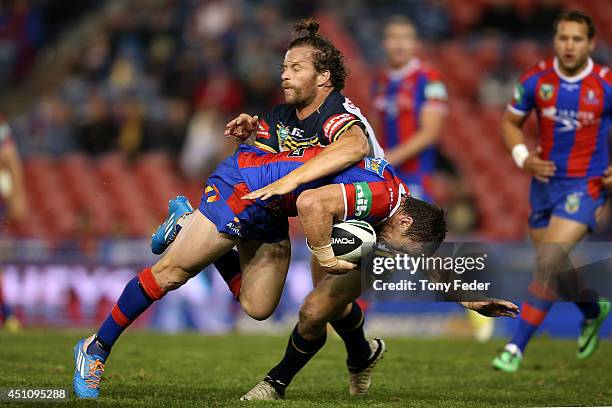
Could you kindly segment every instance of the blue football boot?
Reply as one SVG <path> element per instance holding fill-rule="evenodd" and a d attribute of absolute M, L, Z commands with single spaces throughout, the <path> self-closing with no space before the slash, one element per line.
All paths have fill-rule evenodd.
<path fill-rule="evenodd" d="M 73 387 L 75 394 L 78 398 L 97 398 L 99 395 L 99 385 L 104 368 L 106 358 L 96 355 L 89 355 L 86 351 L 88 346 L 95 337 L 95 335 L 90 336 L 92 337 L 81 339 L 76 345 L 73 352 L 75 364 L 75 369 L 73 377 Z"/>
<path fill-rule="evenodd" d="M 154 254 L 162 254 L 175 239 L 180 230 L 180 226 L 177 226 L 177 222 L 184 216 L 193 212 L 193 208 L 186 197 L 182 196 L 177 196 L 176 198 L 169 200 L 168 207 L 168 216 L 164 222 L 159 226 L 151 238 L 151 249 Z"/>

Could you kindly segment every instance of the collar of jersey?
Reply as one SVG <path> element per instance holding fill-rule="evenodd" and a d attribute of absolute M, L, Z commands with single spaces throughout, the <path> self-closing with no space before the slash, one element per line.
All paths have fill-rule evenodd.
<path fill-rule="evenodd" d="M 407 63 L 402 67 L 395 70 L 390 70 L 388 73 L 389 77 L 392 81 L 396 81 L 404 78 L 415 72 L 421 66 L 421 62 L 419 58 L 415 57 Z"/>
<path fill-rule="evenodd" d="M 401 200 L 403 196 L 407 195 L 407 193 L 402 183 L 399 184 L 398 193 L 398 198 L 396 204 L 386 219 L 388 219 L 394 215 L 397 211 L 399 208 L 401 204 Z"/>
<path fill-rule="evenodd" d="M 576 75 L 569 77 L 561 73 L 559 66 L 559 62 L 556 56 L 553 61 L 553 67 L 556 74 L 562 79 L 567 82 L 572 83 L 578 82 L 582 80 L 588 76 L 593 70 L 594 64 L 591 58 L 588 59 L 587 65 L 581 72 Z"/>

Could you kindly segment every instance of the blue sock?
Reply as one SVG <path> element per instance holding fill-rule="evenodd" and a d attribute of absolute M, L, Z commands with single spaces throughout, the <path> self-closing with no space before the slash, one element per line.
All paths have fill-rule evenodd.
<path fill-rule="evenodd" d="M 111 312 L 102 324 L 97 332 L 96 339 L 88 346 L 87 353 L 100 356 L 106 358 L 114 344 L 125 329 L 139 316 L 147 309 L 151 306 L 154 301 L 162 297 L 163 293 L 152 277 L 151 270 L 147 268 L 136 277 L 129 281 Z"/>
<path fill-rule="evenodd" d="M 552 302 L 537 298 L 534 296 L 523 303 L 519 320 L 519 325 L 510 343 L 516 344 L 523 354 L 524 353 L 526 346 L 535 332 L 543 321 L 553 304 Z"/>

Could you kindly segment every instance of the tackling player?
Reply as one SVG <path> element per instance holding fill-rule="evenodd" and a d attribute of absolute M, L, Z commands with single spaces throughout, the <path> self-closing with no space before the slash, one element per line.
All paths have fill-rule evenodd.
<path fill-rule="evenodd" d="M 3 216 L 3 223 L 19 222 L 24 219 L 27 210 L 26 205 L 25 192 L 22 163 L 16 146 L 11 136 L 11 130 L 4 116 L 0 113 L 0 173 L 3 176 L 0 189 L 0 214 L 6 214 L 6 218 Z M 1 267 L 0 270 L 0 319 L 4 320 L 6 327 L 13 332 L 19 328 L 19 322 L 13 314 L 11 309 L 4 301 L 2 293 L 1 276 Z"/>
<path fill-rule="evenodd" d="M 561 265 L 569 264 L 569 251 L 596 227 L 597 212 L 605 204 L 606 188 L 612 187 L 612 178 L 608 169 L 608 140 L 612 111 L 612 75 L 609 69 L 593 62 L 590 56 L 594 48 L 595 28 L 590 16 L 578 11 L 568 11 L 559 16 L 554 26 L 554 58 L 543 61 L 522 76 L 514 91 L 513 99 L 505 114 L 502 125 L 503 138 L 517 165 L 533 176 L 530 194 L 531 213 L 529 219 L 530 234 L 537 251 L 536 266 L 536 278 L 530 286 L 530 297 L 523 305 L 518 329 L 501 354 L 493 360 L 493 367 L 511 373 L 519 369 L 526 346 L 556 300 L 538 277 L 557 273 Z M 577 358 L 584 359 L 592 355 L 597 346 L 600 326 L 610 312 L 610 303 L 604 299 L 576 303 L 584 317 L 578 341 Z M 523 125 L 530 111 L 535 109 L 538 118 L 540 146 L 530 152 L 524 144 Z"/>
<path fill-rule="evenodd" d="M 246 196 L 251 199 L 259 198 L 266 199 L 275 194 L 289 193 L 308 180 L 312 180 L 332 174 L 358 162 L 366 156 L 383 158 L 384 153 L 377 141 L 371 126 L 356 106 L 341 93 L 347 74 L 342 55 L 325 37 L 318 33 L 319 24 L 312 20 L 306 20 L 296 26 L 296 34 L 307 34 L 296 37 L 289 45 L 283 62 L 281 78 L 285 103 L 274 107 L 260 119 L 243 113 L 227 124 L 226 136 L 245 140 L 256 131 L 254 145 L 268 152 L 279 152 L 317 145 L 329 146 L 325 151 L 306 164 L 273 183 Z M 175 238 L 187 214 L 193 210 L 183 196 L 169 202 L 169 216 L 152 237 L 152 248 L 154 253 L 162 253 Z M 248 295 L 241 288 L 243 278 L 236 251 L 231 251 L 213 263 L 245 311 L 250 312 Z M 348 360 L 365 362 L 372 351 L 362 329 L 339 333 L 347 347 Z M 311 263 L 314 285 L 326 275 L 314 258 Z M 344 315 L 353 314 L 364 316 L 358 303 L 347 306 Z M 342 321 L 334 322 L 332 326 L 342 327 Z M 351 372 L 351 378 L 361 374 Z M 266 318 L 259 315 L 253 317 Z"/>

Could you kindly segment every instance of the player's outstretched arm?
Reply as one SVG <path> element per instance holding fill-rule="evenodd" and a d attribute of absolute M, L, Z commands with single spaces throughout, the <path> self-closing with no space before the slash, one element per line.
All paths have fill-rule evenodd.
<path fill-rule="evenodd" d="M 344 194 L 341 186 L 336 184 L 326 186 L 302 192 L 298 198 L 296 204 L 299 218 L 311 250 L 325 271 L 331 274 L 344 274 L 355 268 L 355 264 L 336 258 L 331 247 L 331 235 L 334 221 L 341 219 L 344 215 Z"/>
<path fill-rule="evenodd" d="M 502 317 L 502 316 L 515 318 L 519 312 L 518 306 L 511 302 L 499 299 L 481 299 L 483 300 L 464 302 L 459 302 L 465 307 L 475 311 L 482 315 L 490 317 Z"/>
<path fill-rule="evenodd" d="M 359 126 L 354 125 L 343 133 L 339 139 L 328 146 L 319 154 L 301 166 L 275 182 L 270 184 L 243 197 L 243 199 L 253 200 L 258 198 L 264 200 L 276 195 L 283 195 L 295 190 L 298 186 L 338 172 L 358 162 L 368 155 L 369 151 L 369 145 L 366 136 L 363 131 Z"/>

